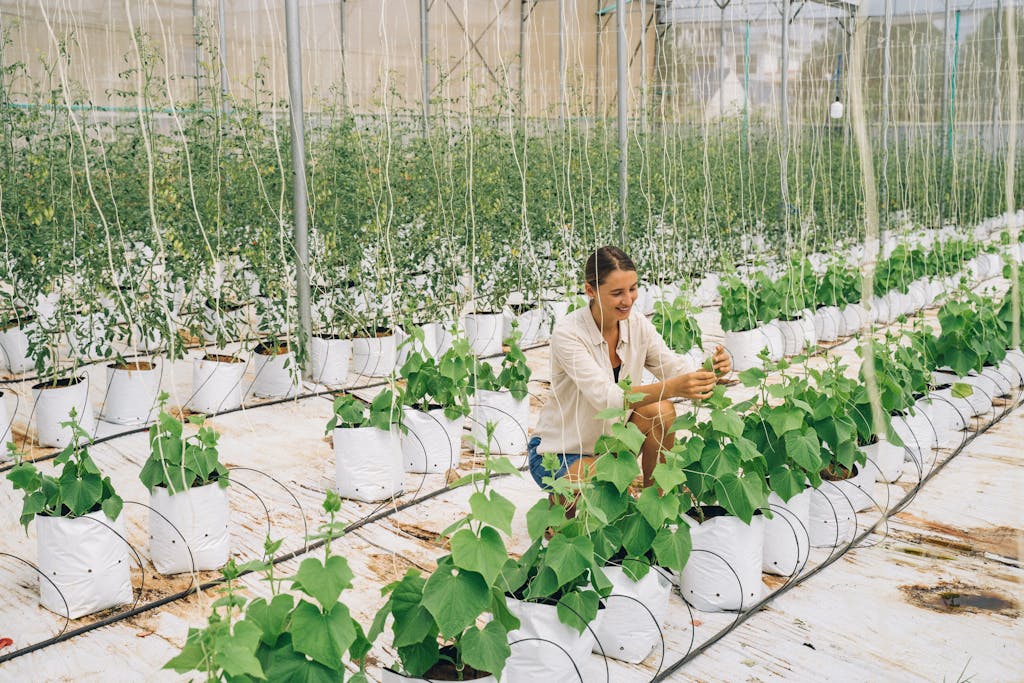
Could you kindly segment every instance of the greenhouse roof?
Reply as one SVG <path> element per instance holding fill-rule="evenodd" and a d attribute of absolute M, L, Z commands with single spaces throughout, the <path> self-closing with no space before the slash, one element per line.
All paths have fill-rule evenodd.
<path fill-rule="evenodd" d="M 761 22 L 778 20 L 781 14 L 781 0 L 667 0 L 661 4 L 661 20 L 665 23 L 720 20 Z M 797 19 L 826 19 L 846 16 L 860 6 L 869 17 L 884 17 L 886 0 L 799 0 L 792 0 L 792 12 Z M 890 0 L 893 17 L 906 17 L 918 15 L 943 14 L 947 0 Z M 949 0 L 950 10 L 975 11 L 996 9 L 999 0 Z"/>

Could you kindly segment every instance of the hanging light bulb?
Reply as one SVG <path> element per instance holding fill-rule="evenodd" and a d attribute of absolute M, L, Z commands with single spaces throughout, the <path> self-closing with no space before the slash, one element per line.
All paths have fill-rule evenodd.
<path fill-rule="evenodd" d="M 830 118 L 835 119 L 839 119 L 843 118 L 844 112 L 844 106 L 840 99 L 838 95 L 834 102 L 830 106 L 829 110 Z"/>

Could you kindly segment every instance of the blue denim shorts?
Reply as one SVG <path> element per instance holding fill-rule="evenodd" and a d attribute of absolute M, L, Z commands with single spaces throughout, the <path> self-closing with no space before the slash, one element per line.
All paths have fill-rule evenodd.
<path fill-rule="evenodd" d="M 533 478 L 540 488 L 546 491 L 552 491 L 551 487 L 543 482 L 544 477 L 562 478 L 567 472 L 569 467 L 580 459 L 583 455 L 570 453 L 558 454 L 561 464 L 558 470 L 553 473 L 545 468 L 542 463 L 542 456 L 537 449 L 541 441 L 540 437 L 533 436 L 528 443 L 528 459 L 530 472 Z"/>

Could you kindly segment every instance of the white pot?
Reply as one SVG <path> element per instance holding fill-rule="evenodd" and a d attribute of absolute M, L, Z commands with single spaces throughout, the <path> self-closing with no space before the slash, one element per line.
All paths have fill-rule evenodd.
<path fill-rule="evenodd" d="M 492 356 L 502 353 L 502 339 L 504 328 L 504 315 L 500 313 L 475 313 L 466 315 L 463 321 L 465 332 L 473 354 L 479 356 Z"/>
<path fill-rule="evenodd" d="M 816 310 L 812 320 L 814 327 L 816 338 L 822 342 L 832 342 L 837 340 L 839 336 L 846 336 L 840 332 L 845 332 L 845 322 L 842 313 L 838 307 L 834 306 L 824 306 Z"/>
<path fill-rule="evenodd" d="M 254 355 L 255 361 L 255 375 L 251 389 L 253 396 L 264 398 L 283 398 L 298 395 L 301 380 L 300 371 L 294 352 L 289 350 L 284 353 L 263 353 L 259 347 Z"/>
<path fill-rule="evenodd" d="M 581 679 L 578 673 L 590 658 L 590 654 L 596 641 L 591 629 L 593 624 L 581 633 L 559 621 L 556 606 L 521 601 L 508 597 L 506 601 L 510 611 L 520 622 L 520 627 L 509 632 L 508 641 L 512 648 L 500 680 L 511 683 L 533 681 L 570 682 Z M 599 613 L 598 620 L 603 617 Z"/>
<path fill-rule="evenodd" d="M 955 448 L 962 444 L 966 436 L 963 432 L 969 423 L 974 410 L 969 401 L 959 398 L 953 397 L 949 388 L 930 393 L 926 399 L 918 402 L 917 406 L 931 422 L 936 430 L 936 445 L 940 448 Z"/>
<path fill-rule="evenodd" d="M 45 383 L 36 384 L 33 388 L 35 404 L 34 410 L 36 418 L 37 440 L 40 445 L 62 448 L 70 444 L 72 433 L 70 428 L 61 426 L 61 422 L 67 422 L 72 408 L 76 410 L 76 419 L 81 427 L 90 434 L 94 434 L 96 426 L 88 395 L 89 381 L 87 376 L 74 378 L 74 383 L 55 387 Z"/>
<path fill-rule="evenodd" d="M 786 338 L 777 320 L 760 326 L 760 327 L 767 339 L 770 359 L 775 363 L 784 357 L 786 349 Z"/>
<path fill-rule="evenodd" d="M 378 502 L 398 496 L 402 492 L 403 481 L 402 453 L 398 429 L 385 431 L 374 427 L 336 428 L 333 433 L 335 460 L 335 482 L 340 496 L 364 502 Z"/>
<path fill-rule="evenodd" d="M 516 455 L 524 453 L 527 447 L 529 418 L 529 395 L 520 400 L 515 399 L 509 391 L 505 390 L 498 391 L 478 390 L 472 399 L 472 406 L 470 415 L 472 436 L 475 441 L 487 443 L 487 431 L 486 426 L 490 421 L 496 425 L 489 446 L 491 454 L 506 455 Z"/>
<path fill-rule="evenodd" d="M 992 397 L 1005 397 L 1009 396 L 1014 388 L 1018 386 L 1019 378 L 1011 374 L 1007 374 L 1001 371 L 998 366 L 993 366 L 989 365 L 984 367 L 978 380 L 985 379 L 990 381 L 992 385 Z"/>
<path fill-rule="evenodd" d="M 770 493 L 768 503 L 774 518 L 764 521 L 763 572 L 784 576 L 791 576 L 801 571 L 807 561 L 809 553 L 809 538 L 808 534 L 810 501 L 813 489 L 809 488 L 785 501 L 774 492 Z"/>
<path fill-rule="evenodd" d="M 397 348 L 400 341 L 398 333 L 380 337 L 357 337 L 352 340 L 352 359 L 351 372 L 360 377 L 387 377 L 397 368 Z"/>
<path fill-rule="evenodd" d="M 0 463 L 9 459 L 8 452 L 8 444 L 13 442 L 13 416 L 17 410 L 9 411 L 6 402 L 6 392 L 0 390 Z M 17 400 L 17 393 L 14 398 Z"/>
<path fill-rule="evenodd" d="M 896 481 L 902 475 L 905 458 L 903 447 L 894 445 L 886 439 L 880 437 L 876 442 L 859 448 L 865 454 L 869 462 L 873 464 L 866 467 L 874 473 L 875 481 L 890 483 Z"/>
<path fill-rule="evenodd" d="M 636 304 L 645 316 L 650 316 L 654 314 L 655 293 L 653 290 L 659 288 L 655 285 L 640 287 L 638 290 L 638 299 Z"/>
<path fill-rule="evenodd" d="M 892 426 L 894 431 L 904 443 L 906 458 L 917 463 L 918 469 L 930 464 L 933 459 L 933 449 L 936 444 L 937 433 L 930 420 L 923 410 L 917 409 L 914 415 L 892 415 Z"/>
<path fill-rule="evenodd" d="M 760 368 L 764 366 L 758 355 L 764 348 L 769 348 L 770 340 L 761 327 L 749 331 L 733 332 L 726 333 L 723 346 L 731 358 L 733 370 L 739 372 L 752 368 Z"/>
<path fill-rule="evenodd" d="M 994 368 L 994 371 L 1007 382 L 1009 383 L 1011 391 L 1019 388 L 1024 385 L 1024 377 L 1012 358 L 1009 350 L 1006 357 L 999 365 Z"/>
<path fill-rule="evenodd" d="M 696 306 L 706 306 L 714 304 L 719 298 L 719 288 L 721 284 L 721 276 L 715 273 L 710 273 L 705 276 L 694 292 L 693 301 Z"/>
<path fill-rule="evenodd" d="M 651 567 L 641 579 L 635 581 L 619 566 L 607 566 L 602 570 L 613 586 L 611 594 L 604 600 L 606 605 L 595 631 L 596 641 L 593 652 L 638 665 L 647 658 L 660 640 L 670 602 L 673 579 L 660 567 Z"/>
<path fill-rule="evenodd" d="M 932 308 L 945 293 L 947 288 L 943 279 L 939 278 L 932 278 L 927 281 L 928 298 L 929 300 L 928 306 Z"/>
<path fill-rule="evenodd" d="M 39 579 L 41 605 L 52 612 L 75 619 L 107 609 L 131 603 L 133 598 L 128 547 L 123 539 L 125 535 L 123 516 L 113 522 L 101 510 L 76 518 L 38 516 L 34 518 L 38 548 L 38 567 L 42 575 Z"/>
<path fill-rule="evenodd" d="M 701 525 L 689 517 L 684 518 L 691 527 L 692 551 L 689 559 L 680 576 L 679 587 L 683 598 L 699 610 L 711 612 L 747 609 L 761 598 L 764 588 L 761 578 L 763 560 L 764 518 L 756 513 L 749 526 L 738 518 L 727 514 L 707 518 Z"/>
<path fill-rule="evenodd" d="M 130 347 L 144 353 L 155 353 L 160 351 L 167 345 L 161 333 L 157 328 L 149 328 L 144 331 L 136 325 L 134 323 L 131 328 L 129 343 Z"/>
<path fill-rule="evenodd" d="M 882 297 L 872 297 L 871 304 L 871 317 L 873 322 L 881 324 L 887 324 L 892 322 L 898 317 L 899 313 L 894 306 L 898 306 L 898 301 L 894 302 L 889 294 Z"/>
<path fill-rule="evenodd" d="M 907 294 L 914 312 L 921 310 L 927 307 L 931 302 L 927 285 L 927 281 L 922 278 L 911 283 L 908 288 Z"/>
<path fill-rule="evenodd" d="M 150 497 L 150 555 L 157 572 L 166 575 L 188 572 L 219 569 L 229 560 L 231 548 L 227 490 L 215 483 L 171 494 L 163 487 L 155 487 Z"/>
<path fill-rule="evenodd" d="M 995 396 L 997 387 L 991 379 L 982 377 L 972 371 L 968 376 L 960 377 L 953 372 L 939 371 L 933 371 L 933 383 L 938 386 L 950 385 L 954 383 L 968 384 L 973 390 L 971 395 L 965 398 L 971 409 L 970 416 L 976 416 L 983 415 L 992 409 L 992 400 Z"/>
<path fill-rule="evenodd" d="M 548 315 L 549 327 L 547 331 L 548 338 L 553 330 L 554 324 L 566 317 L 568 315 L 570 303 L 568 300 L 552 300 L 545 302 L 544 306 L 548 309 L 549 317 Z"/>
<path fill-rule="evenodd" d="M 870 324 L 872 318 L 870 313 L 859 303 L 851 303 L 844 307 L 842 311 L 846 333 L 841 336 L 851 336 L 858 333 Z"/>
<path fill-rule="evenodd" d="M 436 408 L 426 412 L 407 406 L 403 406 L 404 422 L 408 432 L 400 436 L 404 471 L 411 473 L 443 473 L 456 467 L 459 462 L 463 419 L 459 418 L 451 420 L 446 417 L 443 408 Z"/>
<path fill-rule="evenodd" d="M 99 418 L 106 422 L 123 425 L 145 425 L 151 421 L 156 410 L 162 372 L 155 363 L 144 361 L 128 361 L 125 368 L 112 364 L 107 366 L 107 382 L 105 396 L 101 406 Z M 148 367 L 138 368 L 144 362 Z"/>
<path fill-rule="evenodd" d="M 794 356 L 799 354 L 804 350 L 806 342 L 803 323 L 801 319 L 796 319 L 788 321 L 776 320 L 770 324 L 778 327 L 782 334 L 783 342 L 783 356 Z"/>
<path fill-rule="evenodd" d="M 187 407 L 193 412 L 209 415 L 232 410 L 242 405 L 242 379 L 247 364 L 239 358 L 224 355 L 220 358 L 234 358 L 234 360 L 217 360 L 207 357 L 193 359 L 193 392 L 187 403 Z"/>
<path fill-rule="evenodd" d="M 420 349 L 418 344 L 406 343 L 400 344 L 397 353 L 396 368 L 400 368 L 404 366 L 414 349 L 419 350 L 426 355 L 437 358 L 441 355 L 439 348 L 444 331 L 441 323 L 436 322 L 432 322 L 417 326 L 423 334 L 423 343 Z M 406 342 L 410 337 L 403 335 Z"/>
<path fill-rule="evenodd" d="M 1021 377 L 1021 382 L 1019 386 L 1024 387 L 1024 353 L 1022 353 L 1020 349 L 1008 349 L 1006 357 L 1000 367 L 1011 366 Z"/>
<path fill-rule="evenodd" d="M 812 493 L 809 508 L 809 530 L 810 546 L 816 547 L 834 548 L 851 541 L 854 537 L 857 525 L 856 512 L 864 507 L 864 501 L 870 507 L 871 501 L 864 493 L 862 486 L 873 486 L 874 478 L 868 470 L 855 465 L 855 476 L 845 480 L 832 482 L 823 481 L 821 486 Z"/>
<path fill-rule="evenodd" d="M 34 367 L 34 360 L 29 356 L 28 347 L 28 338 L 25 331 L 18 327 L 12 327 L 0 331 L 0 367 L 7 368 L 12 374 L 18 374 L 26 372 Z"/>
<path fill-rule="evenodd" d="M 312 337 L 310 347 L 312 379 L 316 383 L 333 388 L 343 387 L 346 383 L 352 354 L 352 341 L 345 339 L 326 337 Z"/>
<path fill-rule="evenodd" d="M 534 309 L 528 310 L 517 316 L 508 315 L 504 316 L 503 338 L 510 338 L 512 331 L 512 322 L 516 322 L 518 331 L 522 334 L 519 342 L 521 346 L 535 345 L 547 339 L 550 332 L 550 324 L 547 312 L 542 306 Z"/>

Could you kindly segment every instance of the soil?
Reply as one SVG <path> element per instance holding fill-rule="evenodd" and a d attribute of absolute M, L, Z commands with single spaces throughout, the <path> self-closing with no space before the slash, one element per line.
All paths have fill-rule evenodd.
<path fill-rule="evenodd" d="M 107 367 L 117 370 L 130 371 L 147 371 L 155 369 L 155 364 L 147 361 L 133 361 L 129 362 L 112 364 Z"/>
<path fill-rule="evenodd" d="M 240 357 L 220 354 L 206 354 L 203 358 L 203 360 L 227 363 L 239 363 L 244 362 Z"/>
<path fill-rule="evenodd" d="M 256 346 L 255 351 L 257 354 L 264 355 L 283 355 L 289 352 L 289 348 L 287 344 L 279 344 L 275 347 L 267 343 L 262 343 Z"/>
<path fill-rule="evenodd" d="M 516 316 L 520 316 L 529 311 L 533 310 L 537 307 L 533 304 L 525 303 L 520 304 L 509 304 L 509 307 L 513 312 Z"/>
<path fill-rule="evenodd" d="M 83 381 L 84 377 L 68 377 L 55 380 L 54 382 L 41 382 L 36 384 L 31 388 L 41 390 L 59 388 L 64 388 L 74 386 Z"/>
<path fill-rule="evenodd" d="M 461 672 L 456 669 L 455 665 L 448 661 L 442 660 L 437 663 L 426 672 L 425 676 L 428 680 L 451 681 L 469 681 L 483 678 L 491 674 L 485 672 L 479 671 L 467 665 L 464 666 Z"/>
<path fill-rule="evenodd" d="M 833 465 L 835 466 L 830 466 L 821 471 L 821 476 L 823 480 L 830 481 L 841 481 L 849 479 L 857 475 L 854 470 L 848 470 L 840 465 Z"/>
<path fill-rule="evenodd" d="M 958 582 L 942 582 L 935 586 L 905 585 L 900 587 L 908 602 L 918 607 L 949 614 L 970 613 L 995 613 L 1015 618 L 1019 616 L 1019 605 L 1014 599 L 999 594 L 992 590 L 971 586 Z"/>

